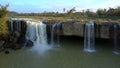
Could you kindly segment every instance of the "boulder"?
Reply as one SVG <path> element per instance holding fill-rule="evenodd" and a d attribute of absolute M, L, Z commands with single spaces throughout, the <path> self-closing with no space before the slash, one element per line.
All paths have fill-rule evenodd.
<path fill-rule="evenodd" d="M 26 47 L 30 47 L 33 46 L 33 42 L 30 40 L 28 40 L 26 46 Z"/>
<path fill-rule="evenodd" d="M 7 49 L 7 51 L 5 51 L 5 54 L 9 54 L 10 53 Z"/>

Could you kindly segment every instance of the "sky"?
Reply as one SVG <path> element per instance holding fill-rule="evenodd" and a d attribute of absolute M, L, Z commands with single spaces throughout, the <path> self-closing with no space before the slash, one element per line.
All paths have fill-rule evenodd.
<path fill-rule="evenodd" d="M 35 13 L 47 11 L 48 12 L 58 12 L 56 11 L 61 12 L 63 12 L 63 8 L 67 9 L 65 10 L 69 10 L 74 7 L 75 7 L 77 11 L 81 11 L 83 10 L 90 9 L 92 11 L 96 11 L 97 9 L 104 8 L 108 9 L 109 7 L 116 8 L 118 6 L 120 6 L 120 0 L 0 0 L 0 4 L 3 5 L 9 4 L 8 10 L 11 11 L 15 11 L 21 13 L 26 13 L 37 12 Z"/>

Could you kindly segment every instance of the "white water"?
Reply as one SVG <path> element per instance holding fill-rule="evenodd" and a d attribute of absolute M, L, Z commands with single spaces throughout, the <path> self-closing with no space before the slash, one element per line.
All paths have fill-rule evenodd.
<path fill-rule="evenodd" d="M 13 22 L 14 21 L 10 20 L 10 24 L 11 32 L 13 32 Z"/>
<path fill-rule="evenodd" d="M 52 29 L 51 29 L 51 46 L 53 46 L 53 47 L 60 47 L 60 43 L 59 43 L 60 42 L 59 33 L 60 32 L 60 28 L 62 23 L 61 22 L 59 22 L 52 25 Z M 57 32 L 57 35 L 55 36 L 55 32 Z M 55 39 L 56 38 L 56 39 Z M 56 41 L 55 40 L 56 40 Z M 56 42 L 56 43 L 55 42 Z"/>
<path fill-rule="evenodd" d="M 34 51 L 40 54 L 42 54 L 51 48 L 47 43 L 47 39 L 46 30 L 46 25 L 41 22 L 40 22 L 36 24 L 32 24 L 32 22 L 31 21 L 27 21 L 27 29 L 26 36 L 27 40 L 31 40 L 32 41 L 34 45 L 31 50 L 32 51 Z"/>
<path fill-rule="evenodd" d="M 113 25 L 114 31 L 114 48 L 113 53 L 116 54 L 120 54 L 118 47 L 118 39 L 117 36 L 118 38 L 117 32 L 118 32 L 117 28 L 118 28 L 117 24 L 115 24 Z"/>
<path fill-rule="evenodd" d="M 16 20 L 17 31 L 21 32 L 21 24 L 20 20 Z"/>
<path fill-rule="evenodd" d="M 13 23 L 13 20 L 10 20 L 10 31 L 13 32 L 16 30 L 20 32 L 21 32 L 21 21 L 19 20 L 15 20 L 14 19 L 15 23 Z M 15 27 L 16 27 L 16 28 L 15 29 Z"/>
<path fill-rule="evenodd" d="M 89 52 L 95 52 L 95 46 L 94 48 L 95 42 L 94 29 L 94 25 L 93 21 L 89 21 L 91 22 L 85 24 L 85 29 L 84 42 L 84 51 Z"/>
<path fill-rule="evenodd" d="M 51 34 L 51 46 L 54 46 L 55 45 L 54 40 L 54 34 L 55 28 L 57 25 L 57 23 L 56 23 L 52 25 Z"/>

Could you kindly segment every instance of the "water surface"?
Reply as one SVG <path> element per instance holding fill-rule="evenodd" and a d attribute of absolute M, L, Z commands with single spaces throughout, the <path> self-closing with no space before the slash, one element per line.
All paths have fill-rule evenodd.
<path fill-rule="evenodd" d="M 90 53 L 84 52 L 83 44 L 83 40 L 82 40 L 78 38 L 73 38 L 69 37 L 67 38 L 61 39 L 61 47 L 57 48 L 53 48 L 48 50 L 41 54 L 35 51 L 31 51 L 31 48 L 23 48 L 19 50 L 13 51 L 15 50 L 9 50 L 10 52 L 10 54 L 4 54 L 4 52 L 0 52 L 0 68 L 120 68 L 120 55 L 116 55 L 112 53 L 112 48 L 111 44 L 107 44 L 110 42 L 104 43 L 103 41 L 102 43 L 100 42 L 96 43 L 96 52 L 92 53 Z"/>

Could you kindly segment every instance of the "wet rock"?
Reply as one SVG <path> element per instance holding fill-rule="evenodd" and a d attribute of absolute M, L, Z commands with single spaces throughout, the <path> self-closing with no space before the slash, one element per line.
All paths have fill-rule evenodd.
<path fill-rule="evenodd" d="M 30 40 L 28 40 L 26 46 L 26 47 L 30 47 L 33 46 L 33 42 Z"/>
<path fill-rule="evenodd" d="M 27 25 L 26 21 L 21 21 L 21 33 L 25 35 L 26 33 Z"/>
<path fill-rule="evenodd" d="M 99 23 L 95 23 L 94 27 L 95 33 L 95 38 L 100 38 L 100 24 Z"/>
<path fill-rule="evenodd" d="M 17 31 L 15 31 L 13 35 L 14 39 L 13 37 L 13 43 L 17 43 L 17 41 L 18 41 L 20 37 L 20 33 Z"/>
<path fill-rule="evenodd" d="M 22 48 L 21 47 L 19 44 L 15 43 L 11 43 L 11 46 L 10 47 L 15 50 Z"/>
<path fill-rule="evenodd" d="M 0 40 L 0 51 L 3 51 L 5 49 L 4 46 L 5 41 Z"/>
<path fill-rule="evenodd" d="M 0 47 L 2 47 L 4 45 L 5 41 L 1 40 L 0 41 Z"/>
<path fill-rule="evenodd" d="M 9 54 L 10 52 L 9 51 L 5 51 L 5 54 Z"/>

